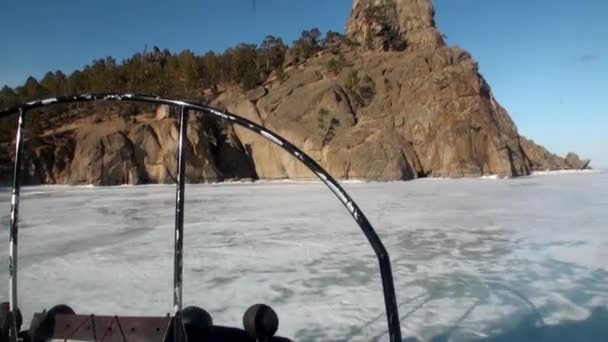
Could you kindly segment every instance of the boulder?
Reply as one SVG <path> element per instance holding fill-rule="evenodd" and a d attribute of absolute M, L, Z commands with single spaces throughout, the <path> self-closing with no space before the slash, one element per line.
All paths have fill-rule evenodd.
<path fill-rule="evenodd" d="M 267 89 L 263 86 L 259 86 L 247 92 L 246 96 L 249 101 L 255 102 L 257 101 L 267 94 Z"/>

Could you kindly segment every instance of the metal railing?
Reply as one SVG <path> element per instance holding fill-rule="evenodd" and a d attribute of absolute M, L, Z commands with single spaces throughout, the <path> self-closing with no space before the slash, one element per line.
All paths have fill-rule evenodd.
<path fill-rule="evenodd" d="M 351 215 L 369 242 L 378 260 L 382 281 L 390 342 L 401 342 L 401 333 L 393 279 L 389 256 L 381 240 L 364 214 L 358 206 L 336 180 L 315 161 L 298 148 L 279 135 L 245 118 L 204 105 L 152 96 L 129 94 L 89 94 L 83 95 L 51 98 L 27 103 L 0 111 L 0 119 L 18 113 L 18 120 L 11 203 L 9 247 L 9 296 L 10 342 L 17 342 L 16 309 L 18 305 L 17 286 L 19 207 L 21 180 L 21 172 L 24 146 L 25 118 L 29 111 L 47 106 L 83 102 L 106 101 L 124 101 L 167 105 L 179 108 L 179 119 L 180 131 L 178 153 L 176 203 L 174 261 L 174 292 L 173 296 L 174 314 L 178 317 L 182 308 L 183 229 L 185 182 L 185 143 L 187 128 L 188 111 L 195 111 L 230 122 L 249 130 L 269 140 L 300 161 L 311 171 L 330 189 Z"/>

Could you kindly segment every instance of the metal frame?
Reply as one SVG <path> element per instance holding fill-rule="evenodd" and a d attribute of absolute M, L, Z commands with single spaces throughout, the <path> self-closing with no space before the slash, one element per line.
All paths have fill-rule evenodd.
<path fill-rule="evenodd" d="M 18 260 L 18 221 L 20 194 L 21 163 L 23 156 L 24 131 L 26 110 L 19 107 L 18 123 L 16 141 L 16 151 L 11 201 L 10 225 L 9 234 L 9 326 L 9 339 L 16 341 L 18 334 L 16 314 L 15 313 L 18 306 L 17 299 L 17 282 Z"/>
<path fill-rule="evenodd" d="M 392 273 L 389 255 L 375 230 L 358 206 L 336 180 L 315 161 L 295 146 L 277 134 L 245 118 L 204 105 L 146 95 L 124 94 L 88 94 L 84 95 L 51 98 L 27 103 L 0 111 L 0 118 L 6 117 L 14 113 L 19 112 L 19 123 L 17 131 L 16 155 L 12 193 L 9 261 L 10 283 L 9 288 L 11 327 L 10 342 L 16 342 L 15 308 L 17 307 L 17 253 L 18 217 L 21 163 L 22 156 L 25 113 L 30 110 L 56 104 L 66 104 L 80 102 L 107 101 L 129 101 L 174 106 L 180 108 L 180 128 L 176 200 L 174 272 L 174 310 L 177 318 L 180 314 L 182 302 L 183 226 L 185 183 L 185 155 L 184 146 L 186 138 L 188 111 L 191 110 L 229 121 L 266 138 L 299 160 L 327 186 L 344 206 L 358 225 L 370 244 L 378 260 L 382 281 L 390 342 L 401 342 L 401 331 Z"/>

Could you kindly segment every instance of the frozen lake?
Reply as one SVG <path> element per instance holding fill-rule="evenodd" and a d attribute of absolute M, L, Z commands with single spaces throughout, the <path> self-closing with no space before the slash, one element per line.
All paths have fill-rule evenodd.
<path fill-rule="evenodd" d="M 608 341 L 608 214 L 608 173 L 582 173 L 578 174 L 540 175 L 510 180 L 476 179 L 344 184 L 384 240 L 392 260 L 404 336 L 427 341 Z M 280 315 L 279 333 L 299 341 L 386 341 L 386 322 L 377 262 L 363 235 L 339 202 L 319 183 L 259 183 L 245 184 L 189 185 L 186 191 L 184 293 L 185 305 L 198 305 L 209 311 L 217 324 L 239 326 L 247 306 L 260 302 L 270 304 Z M 134 187 L 29 187 L 23 190 L 20 241 L 20 306 L 27 319 L 36 311 L 62 302 L 70 305 L 79 313 L 162 315 L 172 307 L 172 257 L 175 191 L 173 186 L 142 186 Z M 1 189 L 0 223 L 8 227 L 9 189 Z M 7 279 L 2 284 L 0 299 L 7 300 Z M 1 265 L 7 265 L 7 251 L 0 256 Z M 0 244 L 8 247 L 7 234 L 2 234 Z"/>

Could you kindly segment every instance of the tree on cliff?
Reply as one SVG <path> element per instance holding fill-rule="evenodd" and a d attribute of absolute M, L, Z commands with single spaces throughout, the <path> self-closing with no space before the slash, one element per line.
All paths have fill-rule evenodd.
<path fill-rule="evenodd" d="M 49 94 L 55 96 L 59 96 L 66 95 L 66 91 L 67 79 L 66 75 L 62 71 L 58 71 L 54 72 L 48 72 L 40 82 L 41 86 L 45 88 Z"/>
<path fill-rule="evenodd" d="M 227 57 L 230 78 L 234 80 L 238 80 L 244 90 L 249 90 L 256 86 L 260 80 L 260 74 L 258 62 L 258 55 L 257 46 L 253 44 L 240 44 L 235 47 L 229 49 L 224 53 L 226 59 Z"/>
<path fill-rule="evenodd" d="M 340 46 L 344 39 L 344 35 L 341 34 L 330 30 L 326 33 L 325 37 L 322 41 L 320 46 L 324 49 L 328 49 L 333 52 L 337 52 L 338 51 Z"/>
<path fill-rule="evenodd" d="M 260 49 L 261 55 L 264 61 L 264 72 L 268 74 L 272 71 L 277 69 L 283 64 L 287 47 L 284 43 L 282 39 L 271 35 L 267 35 L 260 45 Z"/>
<path fill-rule="evenodd" d="M 46 95 L 47 91 L 45 88 L 40 85 L 38 81 L 34 77 L 30 76 L 26 81 L 24 85 L 16 89 L 17 93 L 21 99 L 35 99 L 43 97 Z"/>
<path fill-rule="evenodd" d="M 321 33 L 317 27 L 312 29 L 303 31 L 300 38 L 293 43 L 292 52 L 295 60 L 298 61 L 303 59 L 307 59 L 313 56 L 317 52 L 321 49 L 320 43 Z"/>
<path fill-rule="evenodd" d="M 11 88 L 6 85 L 0 90 L 0 108 L 3 108 L 10 107 L 19 103 L 20 99 L 16 92 Z"/>

